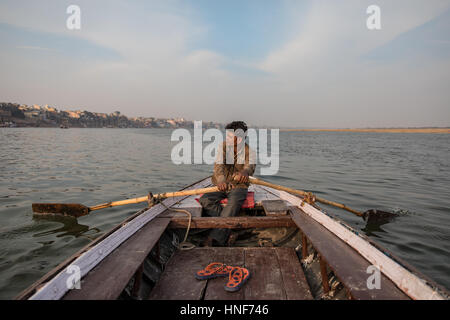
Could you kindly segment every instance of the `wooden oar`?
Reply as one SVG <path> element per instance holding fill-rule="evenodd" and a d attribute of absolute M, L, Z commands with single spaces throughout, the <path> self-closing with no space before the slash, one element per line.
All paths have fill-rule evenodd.
<path fill-rule="evenodd" d="M 249 177 L 249 181 L 253 184 L 256 184 L 266 186 L 275 189 L 288 192 L 294 194 L 299 195 L 306 198 L 311 198 L 313 195 L 313 200 L 318 202 L 336 207 L 345 210 L 354 214 L 362 218 L 367 221 L 383 220 L 387 220 L 392 218 L 396 216 L 396 214 L 380 210 L 372 209 L 362 212 L 352 209 L 343 204 L 321 198 L 311 194 L 311 193 L 305 191 L 293 189 L 261 180 L 253 177 Z"/>
<path fill-rule="evenodd" d="M 89 207 L 81 204 L 48 203 L 32 203 L 32 210 L 37 214 L 60 214 L 77 217 L 83 216 L 88 214 L 92 211 L 98 210 L 106 208 L 149 201 L 149 196 L 135 198 L 105 203 Z M 196 195 L 201 194 L 215 192 L 219 191 L 217 187 L 209 187 L 205 188 L 182 191 L 157 194 L 152 196 L 153 199 L 158 200 L 172 197 Z"/>
<path fill-rule="evenodd" d="M 32 210 L 37 214 L 59 214 L 77 217 L 83 216 L 88 214 L 92 211 L 98 210 L 106 208 L 149 201 L 149 196 L 110 202 L 89 207 L 81 204 L 47 203 L 32 203 Z M 364 213 L 352 209 L 342 204 L 314 196 L 314 200 L 322 203 L 343 209 L 357 215 L 367 221 L 384 219 L 385 220 L 396 216 L 395 214 L 388 212 L 373 209 L 362 212 Z M 153 199 L 158 200 L 172 197 L 196 195 L 200 194 L 216 192 L 219 191 L 217 187 L 209 187 L 207 188 L 197 189 L 174 192 L 170 192 L 153 195 Z M 252 177 L 249 178 L 250 183 L 266 186 L 275 189 L 299 195 L 306 198 L 311 197 L 311 193 L 282 186 L 271 183 Z"/>

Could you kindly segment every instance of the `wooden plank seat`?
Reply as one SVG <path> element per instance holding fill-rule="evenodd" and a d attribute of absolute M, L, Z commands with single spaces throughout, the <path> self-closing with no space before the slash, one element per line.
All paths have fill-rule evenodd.
<path fill-rule="evenodd" d="M 202 228 L 206 229 L 213 228 L 240 229 L 241 228 L 262 228 L 285 227 L 296 227 L 290 216 L 241 216 L 237 217 L 192 217 L 190 229 Z M 181 217 L 176 216 L 171 218 L 171 221 L 168 228 L 187 228 L 189 224 L 189 218 L 185 216 Z"/>
<path fill-rule="evenodd" d="M 276 200 L 263 200 L 261 203 L 266 215 L 269 216 L 276 216 L 287 215 L 288 206 L 286 205 L 284 200 L 278 199 Z"/>
<path fill-rule="evenodd" d="M 274 248 L 232 247 L 205 247 L 184 251 L 177 251 L 167 264 L 165 270 L 148 297 L 153 300 L 258 300 L 262 299 L 279 300 L 296 300 L 313 299 L 302 268 L 294 249 L 278 247 Z M 228 278 L 218 278 L 205 281 L 195 280 L 194 273 L 212 262 L 220 262 L 237 266 L 243 266 L 249 269 L 251 273 L 251 279 L 237 292 L 231 293 L 223 290 Z"/>
<path fill-rule="evenodd" d="M 297 207 L 290 207 L 289 210 L 293 220 L 310 243 L 319 254 L 322 260 L 322 277 L 325 277 L 324 289 L 326 288 L 327 282 L 325 269 L 326 263 L 346 288 L 351 298 L 365 300 L 373 299 L 382 300 L 406 300 L 410 298 L 399 289 L 396 286 L 393 282 L 381 273 L 380 289 L 369 289 L 367 285 L 368 278 L 373 273 L 368 273 L 367 269 L 371 264 L 352 248 L 323 226 L 305 213 Z"/>

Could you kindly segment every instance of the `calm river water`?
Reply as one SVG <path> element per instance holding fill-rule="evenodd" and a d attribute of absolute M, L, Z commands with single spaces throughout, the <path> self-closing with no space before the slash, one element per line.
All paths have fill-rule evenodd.
<path fill-rule="evenodd" d="M 90 205 L 145 195 L 148 191 L 157 192 L 174 191 L 211 174 L 212 165 L 174 165 L 170 159 L 171 148 L 175 144 L 170 142 L 171 129 L 116 129 L 0 128 L 0 299 L 10 299 L 73 253 L 145 205 L 141 204 L 108 209 L 80 218 L 77 223 L 66 221 L 62 222 L 33 218 L 31 202 L 72 202 Z M 368 235 L 374 240 L 408 262 L 446 288 L 450 287 L 450 134 L 395 133 L 309 132 L 280 132 L 280 169 L 277 175 L 262 178 L 278 184 L 311 191 L 322 197 L 362 210 L 373 208 L 393 210 L 401 214 L 394 221 L 374 229 L 367 228 L 363 221 L 349 213 L 331 208 L 326 209 Z"/>

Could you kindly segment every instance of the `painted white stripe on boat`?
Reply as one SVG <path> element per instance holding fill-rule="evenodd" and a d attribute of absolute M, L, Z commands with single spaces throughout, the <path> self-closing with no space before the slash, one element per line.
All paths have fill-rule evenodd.
<path fill-rule="evenodd" d="M 32 296 L 28 300 L 57 300 L 62 298 L 69 290 L 67 283 L 72 274 L 67 272 L 71 266 L 75 266 L 79 267 L 81 279 L 115 249 L 149 222 L 158 215 L 167 209 L 160 204 L 154 206 L 137 217 L 125 224 L 105 239 L 81 255 L 49 281 Z M 183 196 L 164 200 L 163 203 L 169 207 L 187 197 Z M 200 188 L 210 184 L 210 178 L 208 178 L 184 190 Z"/>
<path fill-rule="evenodd" d="M 264 186 L 259 186 L 300 208 L 307 214 L 341 239 L 354 249 L 372 264 L 376 266 L 395 284 L 406 294 L 413 299 L 422 300 L 445 300 L 445 298 L 423 280 L 393 260 L 361 237 L 351 231 L 332 218 L 307 203 L 302 204 L 302 199 L 283 191 Z"/>

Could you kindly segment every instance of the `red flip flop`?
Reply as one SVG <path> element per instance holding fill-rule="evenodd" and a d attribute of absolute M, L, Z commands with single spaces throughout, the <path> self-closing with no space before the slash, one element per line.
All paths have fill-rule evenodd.
<path fill-rule="evenodd" d="M 250 277 L 250 273 L 248 269 L 239 267 L 233 267 L 233 268 L 229 274 L 229 279 L 228 283 L 224 286 L 225 290 L 231 292 L 235 292 L 239 290 L 246 283 Z"/>
<path fill-rule="evenodd" d="M 233 267 L 225 265 L 226 264 L 215 262 L 214 262 L 210 264 L 204 269 L 196 272 L 195 277 L 199 280 L 203 280 L 212 279 L 218 277 L 224 277 L 228 276 Z"/>

